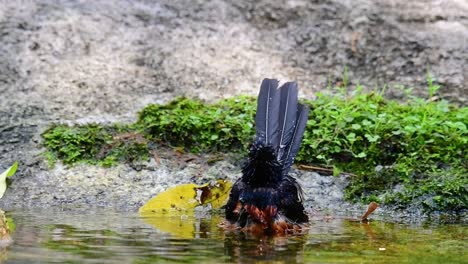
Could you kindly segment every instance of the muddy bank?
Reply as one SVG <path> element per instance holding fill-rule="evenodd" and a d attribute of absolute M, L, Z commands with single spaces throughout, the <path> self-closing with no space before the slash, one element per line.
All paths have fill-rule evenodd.
<path fill-rule="evenodd" d="M 53 123 L 130 122 L 136 118 L 136 112 L 149 103 L 166 102 L 176 96 L 198 97 L 210 101 L 238 94 L 256 94 L 261 78 L 268 77 L 299 81 L 301 96 L 309 98 L 328 85 L 342 82 L 343 68 L 347 65 L 350 84 L 360 83 L 370 88 L 387 84 L 388 96 L 398 97 L 402 92 L 398 85 L 413 87 L 417 95 L 426 95 L 425 75 L 428 67 L 442 87 L 440 96 L 462 104 L 467 104 L 468 70 L 468 5 L 463 1 L 354 1 L 237 1 L 234 5 L 228 1 L 103 1 L 86 3 L 73 1 L 0 1 L 0 135 L 0 169 L 7 168 L 15 159 L 20 161 L 20 169 L 0 203 L 0 207 L 49 206 L 90 204 L 134 209 L 154 194 L 173 184 L 219 177 L 236 178 L 239 174 L 238 161 L 228 159 L 215 165 L 193 162 L 182 167 L 169 157 L 158 164 L 153 158 L 145 166 L 138 168 L 127 165 L 106 169 L 81 165 L 71 168 L 58 165 L 53 169 L 48 168 L 42 156 L 41 133 Z M 296 172 L 308 193 L 307 208 L 333 208 L 339 205 L 343 209 L 350 206 L 342 201 L 345 179 L 324 177 L 306 172 Z"/>

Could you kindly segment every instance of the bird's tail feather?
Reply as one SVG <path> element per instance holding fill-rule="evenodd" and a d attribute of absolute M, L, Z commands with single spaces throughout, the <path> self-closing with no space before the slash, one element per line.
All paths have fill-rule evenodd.
<path fill-rule="evenodd" d="M 297 96 L 298 98 L 297 84 L 294 82 L 288 82 L 280 87 L 280 104 L 279 115 L 278 117 L 280 126 L 279 139 L 279 143 L 276 147 L 278 151 L 278 161 L 284 161 L 287 157 L 289 144 L 290 144 L 294 134 L 294 130 L 296 125 L 298 102 Z"/>
<path fill-rule="evenodd" d="M 307 120 L 308 109 L 302 105 L 298 103 L 298 91 L 296 82 L 287 82 L 278 89 L 278 81 L 273 79 L 264 79 L 261 85 L 260 92 L 258 98 L 256 120 L 256 143 L 265 146 L 270 146 L 275 151 L 276 159 L 283 167 L 286 174 L 289 169 L 299 149 Z"/>
<path fill-rule="evenodd" d="M 280 100 L 281 96 L 278 90 L 278 81 L 273 79 L 264 79 L 262 82 L 259 94 L 257 103 L 256 124 L 256 141 L 265 145 L 271 145 L 276 146 L 278 139 L 278 134 L 279 122 L 278 118 L 280 106 Z"/>
<path fill-rule="evenodd" d="M 288 145 L 287 149 L 282 160 L 283 168 L 283 174 L 286 175 L 294 161 L 295 157 L 299 150 L 302 140 L 303 134 L 304 134 L 307 122 L 309 109 L 305 106 L 301 104 L 298 104 L 296 121 L 295 126 L 292 132 L 292 138 Z"/>

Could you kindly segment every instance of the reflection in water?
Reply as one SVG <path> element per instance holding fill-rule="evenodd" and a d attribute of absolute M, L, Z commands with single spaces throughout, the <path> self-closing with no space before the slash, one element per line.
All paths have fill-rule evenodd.
<path fill-rule="evenodd" d="M 222 251 L 224 255 L 224 260 L 228 260 L 232 262 L 243 263 L 253 260 L 262 260 L 287 261 L 295 264 L 295 259 L 299 258 L 303 250 L 306 243 L 306 235 L 290 235 L 286 237 L 277 236 L 273 237 L 264 235 L 258 236 L 238 231 L 225 232 L 219 225 L 224 219 L 218 214 L 201 217 L 179 213 L 169 214 L 156 214 L 152 213 L 146 215 L 142 218 L 144 222 L 153 226 L 157 229 L 171 234 L 174 238 L 181 239 L 190 239 L 195 243 L 199 242 L 192 239 L 213 239 L 212 243 L 221 244 L 218 246 L 223 246 Z"/>
<path fill-rule="evenodd" d="M 302 258 L 302 254 L 306 242 L 305 235 L 298 235 L 286 237 L 269 237 L 265 236 L 261 237 L 251 237 L 247 234 L 243 233 L 232 233 L 226 235 L 224 241 L 224 246 L 226 255 L 229 256 L 230 261 L 237 263 L 247 263 L 253 260 L 260 261 L 272 261 L 293 263 L 297 263 Z"/>
<path fill-rule="evenodd" d="M 148 215 L 143 217 L 133 214 L 126 214 L 111 212 L 45 211 L 19 212 L 8 213 L 15 219 L 16 229 L 12 235 L 15 242 L 8 249 L 8 260 L 14 262 L 32 262 L 107 263 L 148 263 L 181 262 L 218 263 L 222 262 L 245 263 L 255 262 L 298 263 L 382 263 L 421 262 L 421 258 L 427 262 L 462 263 L 466 259 L 467 227 L 460 225 L 451 225 L 426 227 L 377 222 L 363 224 L 343 219 L 321 220 L 313 220 L 307 234 L 283 237 L 256 237 L 240 232 L 225 232 L 217 226 L 222 220 L 219 214 L 210 214 L 201 216 L 191 215 Z"/>

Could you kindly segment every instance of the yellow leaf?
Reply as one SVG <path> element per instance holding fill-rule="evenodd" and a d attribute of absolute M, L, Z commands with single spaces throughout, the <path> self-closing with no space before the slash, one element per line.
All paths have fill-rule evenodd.
<path fill-rule="evenodd" d="M 177 211 L 194 209 L 196 206 L 211 204 L 212 208 L 219 208 L 224 205 L 228 198 L 232 183 L 222 180 L 218 180 L 216 181 L 202 185 L 186 184 L 179 185 L 169 189 L 164 192 L 160 193 L 149 201 L 139 209 L 139 213 L 160 212 Z"/>

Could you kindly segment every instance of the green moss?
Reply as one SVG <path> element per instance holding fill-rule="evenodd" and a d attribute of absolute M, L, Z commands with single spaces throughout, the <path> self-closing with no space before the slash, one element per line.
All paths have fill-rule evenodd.
<path fill-rule="evenodd" d="M 138 160 L 147 159 L 149 155 L 149 151 L 147 141 L 141 134 L 134 132 L 136 126 L 111 126 L 107 127 L 96 124 L 70 126 L 64 125 L 55 125 L 43 133 L 44 144 L 47 149 L 45 155 L 51 165 L 54 164 L 56 159 L 60 159 L 66 164 L 73 164 L 77 162 L 84 162 L 92 164 L 99 164 L 105 166 L 110 166 L 115 164 L 120 161 L 125 161 L 130 162 Z"/>
<path fill-rule="evenodd" d="M 182 146 L 194 152 L 217 150 L 223 150 L 231 148 L 238 148 L 243 146 L 250 141 L 254 132 L 253 124 L 256 106 L 254 99 L 249 97 L 238 97 L 221 101 L 215 104 L 205 104 L 199 101 L 183 98 L 179 98 L 166 105 L 150 105 L 144 108 L 139 114 L 138 125 L 144 128 L 144 132 L 152 139 L 161 142 L 161 141 L 168 142 L 173 145 Z"/>
<path fill-rule="evenodd" d="M 316 100 L 304 101 L 311 109 L 302 147 L 296 159 L 299 163 L 333 166 L 335 172 L 346 172 L 354 174 L 346 193 L 348 199 L 356 201 L 377 201 L 402 207 L 416 202 L 420 203 L 428 210 L 457 211 L 467 209 L 468 163 L 468 153 L 466 146 L 468 142 L 468 108 L 452 105 L 445 101 L 430 101 L 409 96 L 404 103 L 386 99 L 377 92 L 365 93 L 359 86 L 350 94 L 343 90 L 338 94 L 317 94 Z M 256 107 L 255 99 L 243 96 L 220 101 L 214 104 L 206 104 L 197 100 L 179 98 L 166 105 L 149 105 L 139 112 L 138 120 L 134 125 L 106 127 L 94 124 L 79 126 L 56 125 L 44 133 L 44 143 L 48 150 L 47 156 L 53 160 L 57 158 L 68 164 L 82 161 L 95 164 L 112 165 L 120 161 L 130 162 L 147 158 L 150 150 L 148 142 L 164 144 L 194 152 L 245 150 L 254 135 L 254 118 Z M 438 86 L 429 90 L 435 92 Z M 398 186 L 398 191 L 392 191 Z"/>
<path fill-rule="evenodd" d="M 64 163 L 69 164 L 84 160 L 91 160 L 97 155 L 101 147 L 111 140 L 112 138 L 111 134 L 103 128 L 97 124 L 89 124 L 89 125 L 69 127 L 65 125 L 56 125 L 43 133 L 44 143 L 48 149 L 50 158 L 55 157 L 63 160 Z"/>

